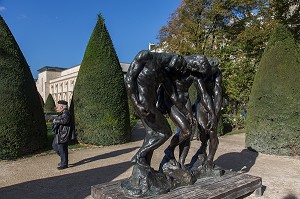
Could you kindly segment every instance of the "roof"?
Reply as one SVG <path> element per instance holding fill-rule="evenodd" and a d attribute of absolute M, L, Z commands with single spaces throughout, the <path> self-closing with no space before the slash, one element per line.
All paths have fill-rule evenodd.
<path fill-rule="evenodd" d="M 65 68 L 50 66 L 45 66 L 37 70 L 40 73 L 46 71 L 54 71 L 59 72 L 72 68 L 79 66 L 81 65 L 79 64 L 80 65 L 76 65 L 69 68 Z M 120 63 L 123 73 L 124 72 L 126 73 L 130 65 L 129 63 L 121 62 Z"/>
<path fill-rule="evenodd" d="M 121 67 L 123 72 L 127 72 L 130 65 L 129 63 L 120 62 Z"/>
<path fill-rule="evenodd" d="M 45 66 L 37 70 L 40 74 L 42 72 L 45 71 L 55 71 L 60 72 L 67 69 L 67 68 L 56 67 L 50 66 Z"/>

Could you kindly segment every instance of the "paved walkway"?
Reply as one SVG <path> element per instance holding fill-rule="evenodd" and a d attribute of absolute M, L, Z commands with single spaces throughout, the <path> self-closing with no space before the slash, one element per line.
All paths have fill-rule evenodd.
<path fill-rule="evenodd" d="M 131 176 L 131 165 L 130 160 L 142 143 L 144 130 L 141 126 L 137 126 L 133 131 L 132 142 L 122 145 L 103 147 L 93 147 L 84 149 L 70 150 L 69 154 L 70 164 L 70 168 L 60 171 L 56 169 L 57 164 L 59 160 L 57 155 L 53 153 L 24 158 L 13 161 L 0 161 L 0 199 L 63 199 L 90 199 L 90 187 L 93 185 L 121 179 Z M 264 189 L 262 199 L 293 199 L 300 198 L 300 158 L 296 158 L 268 155 L 253 152 L 249 151 L 244 148 L 244 134 L 225 136 L 220 138 L 220 144 L 215 159 L 215 163 L 226 169 L 231 169 L 234 171 L 244 171 L 251 175 L 262 177 Z M 162 152 L 169 142 L 166 142 L 163 146 L 156 150 L 153 156 L 152 168 L 158 169 L 159 163 L 162 157 Z M 192 144 L 190 152 L 187 161 L 189 161 L 191 157 L 198 149 L 199 142 L 195 140 Z M 253 194 L 246 198 L 249 199 L 256 198 Z"/>

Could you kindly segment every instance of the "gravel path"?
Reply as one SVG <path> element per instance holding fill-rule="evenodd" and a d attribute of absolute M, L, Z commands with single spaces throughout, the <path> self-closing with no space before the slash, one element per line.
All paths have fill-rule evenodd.
<path fill-rule="evenodd" d="M 103 147 L 94 147 L 69 151 L 70 167 L 60 171 L 56 169 L 59 159 L 57 155 L 53 153 L 47 154 L 42 154 L 13 161 L 0 161 L 0 199 L 7 199 L 76 199 L 91 198 L 90 194 L 91 186 L 97 184 L 122 179 L 130 176 L 132 167 L 130 161 L 131 158 L 142 144 L 144 130 L 141 126 L 137 126 L 133 131 L 132 142 L 122 145 Z M 243 171 L 251 175 L 262 177 L 263 183 L 263 195 L 260 199 L 300 199 L 300 158 L 296 158 L 261 154 L 246 150 L 244 146 L 245 134 L 238 134 L 236 135 L 224 136 L 220 138 L 220 144 L 215 159 L 215 163 L 225 169 L 231 169 L 234 171 Z M 157 170 L 162 156 L 163 151 L 169 142 L 167 142 L 154 152 L 152 166 Z M 187 162 L 197 150 L 199 146 L 199 141 L 193 140 Z M 246 198 L 249 199 L 256 198 L 253 194 Z"/>

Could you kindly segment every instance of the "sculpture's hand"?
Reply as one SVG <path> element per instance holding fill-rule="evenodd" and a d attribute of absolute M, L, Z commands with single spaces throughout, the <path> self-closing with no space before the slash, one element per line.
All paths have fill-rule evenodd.
<path fill-rule="evenodd" d="M 217 123 L 217 119 L 216 119 L 215 115 L 210 115 L 208 121 L 206 128 L 207 130 L 211 131 L 215 131 Z"/>
<path fill-rule="evenodd" d="M 188 113 L 186 116 L 190 124 L 193 125 L 195 121 L 195 119 L 191 113 Z"/>

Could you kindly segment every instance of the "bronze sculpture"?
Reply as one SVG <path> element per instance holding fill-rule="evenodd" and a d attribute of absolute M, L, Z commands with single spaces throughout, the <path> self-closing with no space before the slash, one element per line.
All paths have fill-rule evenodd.
<path fill-rule="evenodd" d="M 125 79 L 125 83 L 128 93 L 136 112 L 139 116 L 146 130 L 146 134 L 142 145 L 131 161 L 133 164 L 133 171 L 131 177 L 121 183 L 121 187 L 126 195 L 140 197 L 160 194 L 165 193 L 181 184 L 188 184 L 192 183 L 196 180 L 189 171 L 181 176 L 188 176 L 183 183 L 172 180 L 173 178 L 164 173 L 160 173 L 151 168 L 151 160 L 153 151 L 162 145 L 172 134 L 171 128 L 159 107 L 157 107 L 158 95 L 157 91 L 159 87 L 161 88 L 171 104 L 167 111 L 175 124 L 179 126 L 182 132 L 178 138 L 172 138 L 170 154 L 172 160 L 174 155 L 173 150 L 177 145 L 183 144 L 182 155 L 179 160 L 180 164 L 180 169 L 184 167 L 184 161 L 189 149 L 189 140 L 191 133 L 191 127 L 196 121 L 193 116 L 188 95 L 188 88 L 194 81 L 201 99 L 200 105 L 204 107 L 207 113 L 206 117 L 198 117 L 198 122 L 203 122 L 205 133 L 210 132 L 215 132 L 217 118 L 213 106 L 214 101 L 206 91 L 205 78 L 215 75 L 214 71 L 204 55 L 196 55 L 184 57 L 180 55 L 167 53 L 157 53 L 144 50 L 138 53 L 130 65 Z M 212 143 L 210 146 L 210 153 L 205 163 L 210 166 L 216 149 L 212 150 L 213 147 L 217 147 L 218 140 L 215 140 L 214 133 L 209 133 Z M 197 110 L 198 113 L 202 110 Z"/>
<path fill-rule="evenodd" d="M 210 138 L 210 145 L 209 154 L 203 166 L 211 169 L 213 166 L 212 162 L 218 145 L 218 140 L 216 130 L 218 122 L 217 118 L 219 117 L 222 99 L 221 80 L 221 74 L 218 68 L 218 63 L 216 59 L 206 59 L 206 57 L 202 55 L 185 56 L 188 71 L 178 80 L 174 82 L 181 100 L 185 103 L 190 112 L 192 110 L 188 92 L 189 88 L 193 82 L 197 90 L 197 103 L 195 103 L 196 115 L 198 125 L 195 125 L 200 129 L 201 148 L 196 155 L 200 154 L 200 151 L 205 152 L 208 140 Z M 185 168 L 184 164 L 190 145 L 191 134 L 192 127 L 182 118 L 180 113 L 176 107 L 172 106 L 168 112 L 170 117 L 176 126 L 181 130 L 172 137 L 169 147 L 165 151 L 165 156 L 160 166 L 160 167 L 167 161 L 173 161 L 172 164 L 177 164 L 174 154 L 175 147 L 179 145 L 179 165 L 181 168 Z"/>
<path fill-rule="evenodd" d="M 207 64 L 201 74 L 201 78 L 198 78 L 195 85 L 197 89 L 197 93 L 198 101 L 195 108 L 198 125 L 200 131 L 200 135 L 201 147 L 195 155 L 196 157 L 199 153 L 203 152 L 205 157 L 205 161 L 203 165 L 204 169 L 211 169 L 214 167 L 213 160 L 219 143 L 217 134 L 217 130 L 218 120 L 220 116 L 222 103 L 222 86 L 221 88 L 222 78 L 221 73 L 218 67 L 218 63 L 216 59 L 210 58 L 208 60 L 209 64 Z M 209 141 L 209 153 L 206 158 L 206 150 L 208 139 Z"/>
<path fill-rule="evenodd" d="M 184 104 L 178 99 L 177 93 L 172 91 L 175 89 L 172 82 L 176 79 L 179 78 L 185 69 L 185 61 L 183 57 L 175 54 L 161 53 L 155 53 L 148 51 L 141 51 L 134 59 L 129 68 L 125 80 L 128 93 L 132 101 L 137 114 L 139 115 L 146 130 L 146 136 L 143 145 L 137 153 L 132 159 L 132 162 L 145 167 L 150 167 L 152 154 L 154 150 L 164 143 L 172 134 L 170 127 L 166 119 L 156 107 L 157 96 L 156 91 L 160 83 L 163 84 L 167 91 L 167 92 L 172 93 L 170 98 L 175 105 L 184 113 L 187 118 L 192 119 L 190 112 L 186 109 Z"/>
<path fill-rule="evenodd" d="M 162 112 L 167 113 L 170 118 L 175 125 L 180 129 L 180 133 L 176 133 L 172 138 L 169 145 L 165 151 L 165 156 L 162 161 L 160 167 L 160 171 L 164 163 L 171 161 L 171 164 L 180 168 L 185 169 L 184 162 L 190 147 L 190 142 L 189 140 L 192 133 L 192 125 L 196 122 L 194 118 L 193 124 L 183 115 L 177 107 L 170 103 L 169 95 L 165 91 L 165 87 L 160 87 L 159 94 L 158 92 L 159 97 L 163 96 L 164 100 L 158 100 L 158 107 L 164 107 L 165 111 Z M 176 90 L 174 90 L 178 95 L 181 102 L 185 105 L 187 109 L 192 116 L 192 108 L 191 103 L 189 97 L 188 89 L 192 84 L 195 78 L 189 74 L 191 73 L 185 72 L 180 79 L 175 80 L 174 83 Z M 180 148 L 179 153 L 179 159 L 177 163 L 176 159 L 174 155 L 174 151 L 177 146 Z"/>

